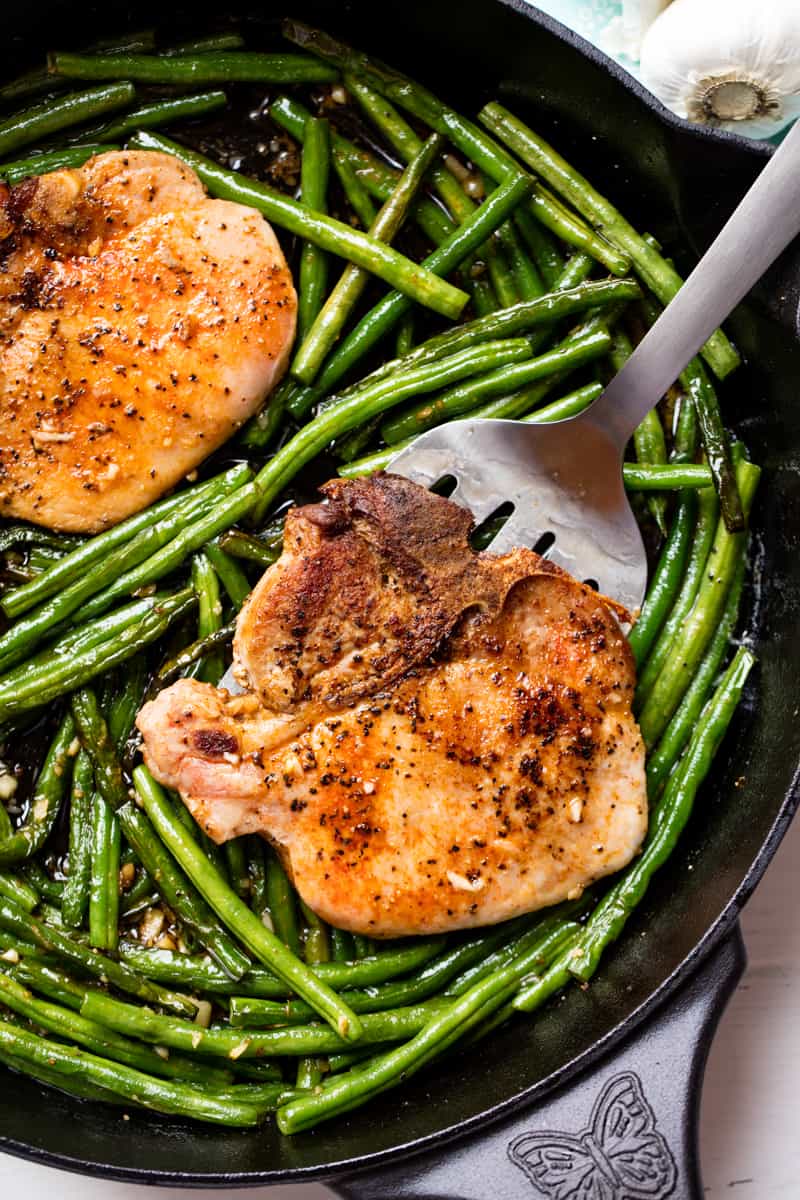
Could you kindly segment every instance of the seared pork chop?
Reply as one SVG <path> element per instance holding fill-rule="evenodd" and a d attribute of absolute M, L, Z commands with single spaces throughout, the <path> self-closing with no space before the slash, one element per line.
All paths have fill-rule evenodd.
<path fill-rule="evenodd" d="M 202 826 L 217 843 L 244 833 L 261 833 L 274 844 L 305 902 L 325 919 L 345 929 L 385 937 L 437 932 L 496 922 L 577 895 L 592 881 L 626 865 L 642 842 L 647 822 L 643 745 L 631 711 L 634 682 L 633 655 L 607 601 L 531 551 L 522 548 L 498 557 L 469 547 L 470 517 L 465 510 L 394 475 L 325 485 L 327 503 L 294 509 L 288 514 L 282 558 L 262 577 L 239 617 L 235 646 L 238 672 L 250 690 L 240 697 L 190 679 L 177 682 L 144 707 L 138 718 L 147 764 L 161 782 L 177 790 Z"/>
<path fill-rule="evenodd" d="M 0 513 L 69 531 L 97 531 L 140 509 L 176 483 L 226 440 L 259 406 L 285 370 L 295 330 L 296 298 L 290 274 L 272 229 L 253 208 L 207 198 L 196 174 L 172 156 L 147 152 L 111 152 L 93 158 L 78 170 L 63 170 L 28 180 L 10 190 L 0 186 Z"/>

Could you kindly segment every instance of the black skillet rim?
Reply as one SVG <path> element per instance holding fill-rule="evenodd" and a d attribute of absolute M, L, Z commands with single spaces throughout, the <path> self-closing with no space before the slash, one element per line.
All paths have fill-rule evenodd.
<path fill-rule="evenodd" d="M 372 1168 L 448 1144 L 532 1105 L 598 1061 L 634 1031 L 675 993 L 732 929 L 775 854 L 800 804 L 800 768 L 798 764 L 783 802 L 764 842 L 729 902 L 684 959 L 639 1006 L 588 1049 L 530 1087 L 482 1113 L 447 1128 L 385 1150 L 315 1166 L 256 1172 L 227 1172 L 216 1175 L 120 1168 L 36 1148 L 15 1139 L 3 1139 L 2 1151 L 25 1160 L 92 1177 L 153 1186 L 204 1187 L 250 1187 L 315 1179 L 333 1178 L 365 1168 Z M 722 141 L 751 156 L 768 158 L 772 148 L 734 133 L 698 127 L 672 113 L 630 73 L 578 34 L 524 0 L 494 0 L 498 4 L 524 15 L 601 67 L 656 115 L 660 122 L 700 141 Z"/>

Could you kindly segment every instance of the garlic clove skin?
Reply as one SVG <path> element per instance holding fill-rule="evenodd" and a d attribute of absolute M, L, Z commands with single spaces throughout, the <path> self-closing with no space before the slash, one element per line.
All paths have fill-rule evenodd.
<path fill-rule="evenodd" d="M 800 0 L 674 0 L 652 23 L 644 38 L 641 53 L 641 80 L 674 113 L 692 121 L 756 137 L 773 136 L 800 114 Z"/>

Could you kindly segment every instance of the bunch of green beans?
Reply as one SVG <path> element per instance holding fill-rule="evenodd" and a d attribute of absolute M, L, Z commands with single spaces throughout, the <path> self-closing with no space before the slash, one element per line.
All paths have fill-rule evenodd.
<path fill-rule="evenodd" d="M 640 232 L 574 167 L 502 105 L 487 104 L 476 125 L 420 85 L 319 30 L 288 20 L 283 32 L 302 52 L 248 50 L 240 34 L 228 33 L 163 47 L 151 31 L 62 54 L 0 89 L 0 105 L 32 104 L 0 120 L 0 178 L 11 187 L 29 176 L 82 165 L 91 155 L 122 146 L 177 155 L 194 169 L 211 194 L 253 206 L 298 241 L 299 330 L 287 376 L 240 435 L 225 465 L 95 537 L 75 538 L 8 521 L 0 528 L 4 626 L 0 634 L 0 731 L 7 749 L 26 722 L 41 720 L 47 747 L 19 815 L 0 804 L 0 1062 L 81 1099 L 131 1105 L 233 1127 L 253 1127 L 275 1112 L 280 1130 L 292 1135 L 368 1102 L 460 1044 L 468 1046 L 577 981 L 589 981 L 681 836 L 754 663 L 746 645 L 731 653 L 747 572 L 747 524 L 760 474 L 737 443 L 731 449 L 711 376 L 698 358 L 682 373 L 674 430 L 661 407 L 637 431 L 623 475 L 660 547 L 630 644 L 640 673 L 635 705 L 646 744 L 651 823 L 643 852 L 607 886 L 543 914 L 529 914 L 484 930 L 383 944 L 326 924 L 298 895 L 280 857 L 253 835 L 216 847 L 176 796 L 166 793 L 137 759 L 135 717 L 142 703 L 182 676 L 216 685 L 230 661 L 237 616 L 259 576 L 281 553 L 285 507 L 304 487 L 300 472 L 334 448 L 344 477 L 376 472 L 426 428 L 471 416 L 555 422 L 585 410 L 682 282 L 655 239 Z M 302 149 L 300 201 L 197 152 L 192 120 L 215 121 L 252 84 L 273 85 L 268 114 Z M 739 358 L 720 330 L 702 351 L 711 371 L 722 379 Z M 475 549 L 490 546 L 502 518 L 475 531 Z"/>

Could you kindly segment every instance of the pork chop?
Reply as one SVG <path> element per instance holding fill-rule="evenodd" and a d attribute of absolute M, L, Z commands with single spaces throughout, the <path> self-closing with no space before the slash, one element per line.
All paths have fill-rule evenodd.
<path fill-rule="evenodd" d="M 93 533 L 146 506 L 200 463 L 254 413 L 285 370 L 295 330 L 296 298 L 290 274 L 273 230 L 253 208 L 207 198 L 197 175 L 173 156 L 147 152 L 111 152 L 96 156 L 78 170 L 63 170 L 27 180 L 11 190 L 0 185 L 0 515 L 17 517 L 62 530 Z"/>
<path fill-rule="evenodd" d="M 245 833 L 261 833 L 273 843 L 305 902 L 323 918 L 344 929 L 384 937 L 438 932 L 496 922 L 578 895 L 591 882 L 626 865 L 643 841 L 647 820 L 643 745 L 631 711 L 635 670 L 631 650 L 608 601 L 529 550 L 476 554 L 467 542 L 472 521 L 467 511 L 395 475 L 325 485 L 327 503 L 293 509 L 287 519 L 282 556 L 257 585 L 239 617 L 235 645 L 236 668 L 250 690 L 238 697 L 203 683 L 183 679 L 165 690 L 139 713 L 146 762 L 159 781 L 178 791 L 203 828 L 217 843 Z"/>

